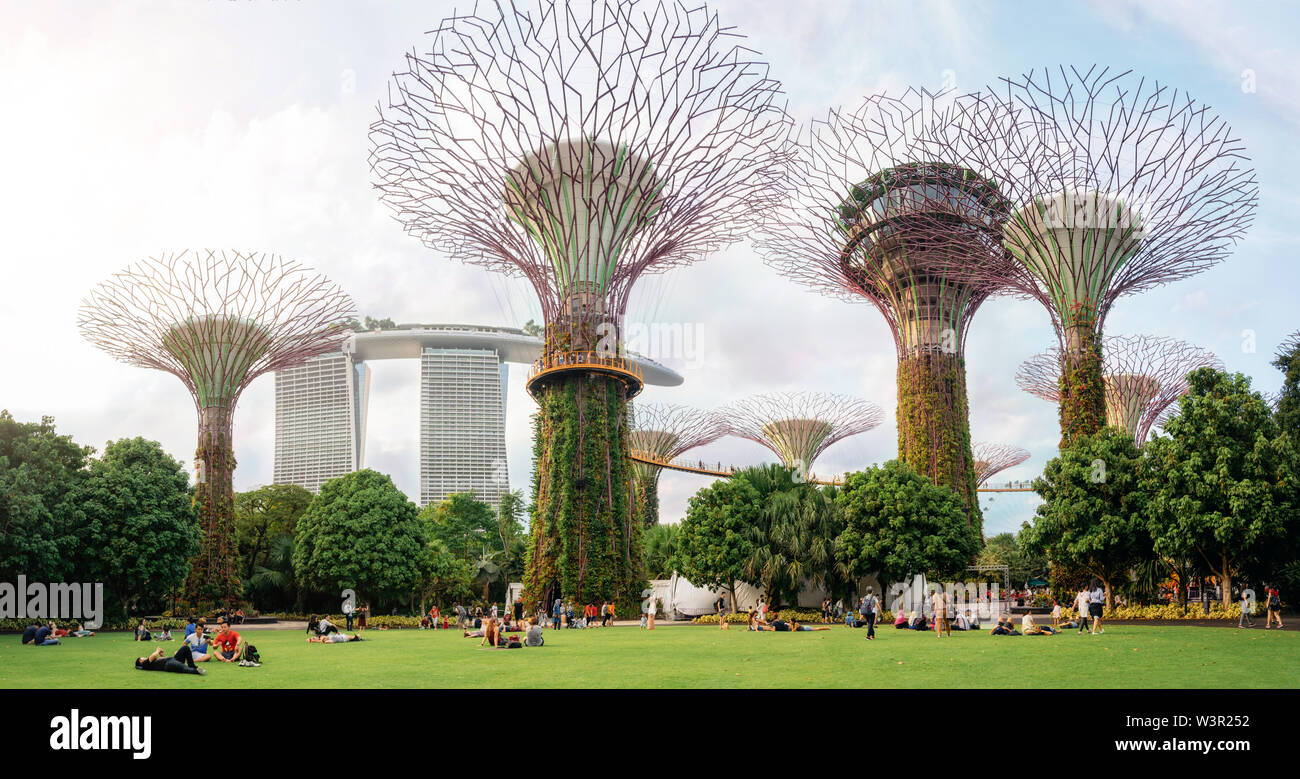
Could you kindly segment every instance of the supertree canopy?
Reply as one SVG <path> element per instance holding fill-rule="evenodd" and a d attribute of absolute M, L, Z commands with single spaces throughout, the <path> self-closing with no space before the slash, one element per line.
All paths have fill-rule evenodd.
<path fill-rule="evenodd" d="M 871 430 L 879 425 L 883 418 L 880 408 L 872 402 L 847 396 L 804 391 L 757 395 L 733 402 L 718 412 L 726 421 L 730 434 L 749 439 L 766 447 L 776 454 L 784 466 L 804 475 L 808 474 L 818 456 L 833 444 L 847 437 Z"/>
<path fill-rule="evenodd" d="M 351 298 L 321 275 L 273 255 L 235 251 L 189 250 L 152 257 L 110 278 L 91 291 L 80 309 L 78 324 L 84 337 L 123 363 L 165 371 L 179 377 L 192 394 L 198 414 L 195 500 L 199 513 L 203 540 L 186 584 L 186 597 L 191 603 L 235 602 L 240 593 L 236 564 L 238 554 L 234 530 L 232 421 L 239 395 L 258 375 L 299 365 L 311 357 L 339 349 L 349 334 L 344 321 L 356 313 Z"/>
<path fill-rule="evenodd" d="M 779 198 L 788 152 L 788 119 L 780 103 L 779 85 L 708 8 L 647 0 L 598 0 L 526 3 L 507 0 L 492 5 L 496 14 L 451 17 L 431 33 L 427 52 L 409 53 L 370 132 L 376 187 L 410 234 L 456 259 L 527 279 L 536 291 L 545 321 L 545 346 L 527 384 L 537 402 L 533 522 L 525 578 L 526 598 L 536 604 L 560 595 L 584 602 L 639 593 L 641 577 L 640 526 L 632 512 L 626 403 L 643 385 L 637 368 L 623 356 L 621 333 L 628 295 L 638 277 L 695 261 L 749 233 Z"/>
<path fill-rule="evenodd" d="M 791 196 L 760 233 L 758 244 L 768 262 L 789 277 L 834 296 L 873 303 L 891 327 L 898 354 L 898 456 L 922 474 L 959 492 L 967 506 L 969 519 L 979 521 L 975 477 L 970 444 L 964 349 L 969 322 L 983 301 L 1001 286 L 996 276 L 958 270 L 995 263 L 1009 207 L 995 183 L 969 170 L 928 155 L 920 136 L 934 120 L 936 96 L 913 90 L 898 98 L 873 96 L 852 113 L 833 112 L 809 125 L 799 145 Z"/>
<path fill-rule="evenodd" d="M 1010 445 L 982 442 L 976 442 L 972 447 L 977 486 L 982 486 L 991 478 L 998 473 L 1023 463 L 1029 459 L 1030 452 L 1020 447 Z"/>
<path fill-rule="evenodd" d="M 1145 442 L 1152 427 L 1161 426 L 1174 410 L 1174 403 L 1189 389 L 1186 375 L 1197 368 L 1208 367 L 1223 370 L 1223 363 L 1209 351 L 1172 338 L 1139 335 L 1106 337 L 1102 342 L 1104 402 L 1106 425 L 1118 427 L 1131 433 L 1139 447 Z M 1026 391 L 1051 402 L 1061 402 L 1061 380 L 1062 362 L 1060 348 L 1054 347 L 1023 363 L 1016 377 L 1017 384 Z"/>
<path fill-rule="evenodd" d="M 727 434 L 727 424 L 715 413 L 681 405 L 636 403 L 631 410 L 631 425 L 628 437 L 630 449 L 645 457 L 665 462 L 670 461 L 691 449 L 713 442 Z M 634 468 L 636 513 L 647 527 L 659 524 L 657 482 L 663 468 L 646 462 L 634 461 Z"/>
<path fill-rule="evenodd" d="M 1166 85 L 1102 68 L 1079 69 L 1061 67 L 1011 78 L 985 92 L 958 98 L 924 135 L 924 145 L 933 153 L 996 181 L 1016 207 L 1003 229 L 1004 261 L 954 269 L 965 277 L 1006 283 L 1014 292 L 1039 300 L 1051 315 L 1063 356 L 1060 397 L 1062 444 L 1102 428 L 1107 417 L 1102 372 L 1101 336 L 1106 315 L 1117 298 L 1190 276 L 1224 259 L 1252 222 L 1258 193 L 1257 182 L 1230 127 L 1207 106 Z"/>

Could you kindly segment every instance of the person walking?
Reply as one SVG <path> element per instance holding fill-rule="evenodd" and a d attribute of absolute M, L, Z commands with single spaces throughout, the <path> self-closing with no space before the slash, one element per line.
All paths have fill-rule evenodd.
<path fill-rule="evenodd" d="M 657 610 L 657 599 L 651 595 L 647 606 L 646 617 L 646 626 L 648 630 L 655 630 L 655 618 Z"/>
<path fill-rule="evenodd" d="M 1266 629 L 1270 628 L 1276 620 L 1277 629 L 1282 629 L 1283 625 L 1281 617 L 1281 608 L 1280 591 L 1275 587 L 1268 589 L 1268 599 L 1266 603 L 1267 611 L 1267 616 Z"/>
<path fill-rule="evenodd" d="M 1078 614 L 1078 633 L 1081 634 L 1085 632 L 1089 619 L 1091 598 L 1086 587 L 1079 591 L 1075 600 L 1075 607 Z"/>
<path fill-rule="evenodd" d="M 1105 601 L 1105 592 L 1098 579 L 1093 579 L 1091 584 L 1092 588 L 1089 594 L 1089 614 L 1092 619 L 1092 635 L 1097 635 L 1104 632 L 1104 628 L 1101 627 L 1101 623 Z"/>
<path fill-rule="evenodd" d="M 859 607 L 859 614 L 866 623 L 868 630 L 866 640 L 874 640 L 875 636 L 874 626 L 879 614 L 880 608 L 880 602 L 873 591 L 873 587 L 868 586 Z"/>
<path fill-rule="evenodd" d="M 725 606 L 725 595 L 720 595 L 715 603 L 720 625 L 720 630 L 727 630 L 728 628 L 727 616 Z"/>
<path fill-rule="evenodd" d="M 1249 627 L 1253 627 L 1254 623 L 1251 617 L 1251 603 L 1244 588 L 1240 595 L 1240 612 L 1238 624 L 1237 628 Z"/>

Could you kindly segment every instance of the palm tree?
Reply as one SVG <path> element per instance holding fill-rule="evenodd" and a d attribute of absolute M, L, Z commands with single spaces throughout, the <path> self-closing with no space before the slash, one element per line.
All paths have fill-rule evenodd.
<path fill-rule="evenodd" d="M 499 561 L 503 553 L 498 551 L 491 551 L 484 548 L 478 558 L 472 562 L 473 580 L 482 585 L 482 600 L 486 603 L 490 598 L 489 592 L 491 584 L 503 578 L 504 571 Z"/>
<path fill-rule="evenodd" d="M 267 553 L 266 564 L 256 566 L 253 575 L 247 579 L 247 586 L 250 593 L 259 594 L 275 601 L 274 595 L 278 594 L 289 600 L 293 601 L 298 611 L 302 611 L 302 594 L 297 584 L 292 563 L 294 540 L 291 535 L 282 535 L 275 538 L 271 543 Z"/>
<path fill-rule="evenodd" d="M 749 470 L 746 475 L 764 497 L 761 515 L 748 531 L 753 551 L 745 563 L 746 576 L 761 583 L 770 604 L 796 600 L 805 580 L 811 580 L 829 591 L 840 591 L 848 580 L 847 569 L 834 558 L 834 540 L 838 534 L 838 513 L 834 500 L 835 488 L 795 481 L 790 470 L 778 466 L 767 466 Z"/>
<path fill-rule="evenodd" d="M 647 577 L 653 579 L 669 578 L 673 571 L 673 559 L 676 553 L 680 526 L 659 524 L 646 529 L 643 539 Z"/>

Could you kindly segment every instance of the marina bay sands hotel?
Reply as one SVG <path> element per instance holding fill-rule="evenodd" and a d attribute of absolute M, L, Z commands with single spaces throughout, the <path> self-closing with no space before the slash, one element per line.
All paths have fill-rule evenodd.
<path fill-rule="evenodd" d="M 296 484 L 316 492 L 324 482 L 364 467 L 367 407 L 370 387 L 370 359 L 419 359 L 419 506 L 439 502 L 454 493 L 471 491 L 495 508 L 501 494 L 509 489 L 505 429 L 508 363 L 532 364 L 541 357 L 542 340 L 517 329 L 458 325 L 411 325 L 353 334 L 340 351 L 315 358 L 301 366 L 276 372 L 274 482 Z M 648 385 L 673 386 L 683 383 L 681 375 L 651 360 L 636 357 Z"/>

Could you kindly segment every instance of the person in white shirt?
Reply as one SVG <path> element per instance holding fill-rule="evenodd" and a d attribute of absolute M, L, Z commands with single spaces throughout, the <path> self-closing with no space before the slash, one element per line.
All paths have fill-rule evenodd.
<path fill-rule="evenodd" d="M 1076 597 L 1075 606 L 1078 613 L 1078 631 L 1080 634 L 1084 632 L 1088 623 L 1091 599 L 1089 593 L 1086 589 L 1082 589 Z"/>
<path fill-rule="evenodd" d="M 655 619 L 657 608 L 657 599 L 652 596 L 649 600 L 646 614 L 647 616 L 647 629 L 651 630 L 655 629 Z"/>
<path fill-rule="evenodd" d="M 1051 613 L 1052 627 L 1059 630 L 1062 611 L 1060 604 L 1055 600 L 1053 600 L 1053 608 Z"/>
<path fill-rule="evenodd" d="M 206 635 L 202 627 L 198 627 L 196 630 L 185 637 L 184 643 L 190 647 L 191 653 L 191 657 L 194 662 L 204 662 L 210 660 L 210 653 Z"/>

